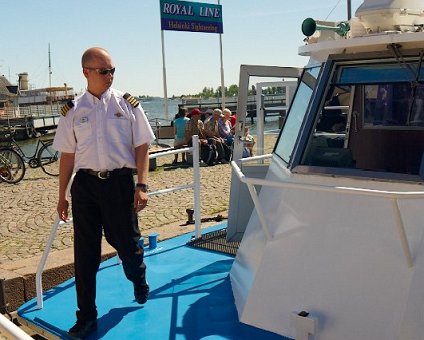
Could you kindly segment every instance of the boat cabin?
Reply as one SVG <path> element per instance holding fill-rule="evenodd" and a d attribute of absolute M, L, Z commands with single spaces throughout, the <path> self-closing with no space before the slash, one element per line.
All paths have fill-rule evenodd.
<path fill-rule="evenodd" d="M 362 53 L 358 55 L 336 55 L 329 58 L 325 64 L 307 67 L 302 75 L 301 82 L 275 152 L 294 172 L 322 174 L 422 182 L 424 177 L 424 162 L 422 162 L 424 147 L 424 71 L 421 66 L 423 54 L 416 50 L 402 51 L 402 60 L 390 51 L 384 54 Z M 295 144 L 297 153 L 293 153 Z"/>

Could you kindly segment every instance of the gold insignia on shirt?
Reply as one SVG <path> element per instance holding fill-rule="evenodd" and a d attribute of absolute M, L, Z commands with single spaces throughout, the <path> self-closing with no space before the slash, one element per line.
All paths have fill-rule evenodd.
<path fill-rule="evenodd" d="M 73 101 L 68 101 L 66 104 L 61 107 L 61 115 L 65 117 L 68 111 L 73 107 L 74 107 L 74 105 Z"/>
<path fill-rule="evenodd" d="M 124 100 L 125 99 L 135 108 L 139 105 L 139 101 L 134 97 L 128 93 L 125 93 L 123 96 Z"/>
<path fill-rule="evenodd" d="M 119 118 L 123 116 L 124 115 L 120 112 L 117 112 L 113 115 Z"/>

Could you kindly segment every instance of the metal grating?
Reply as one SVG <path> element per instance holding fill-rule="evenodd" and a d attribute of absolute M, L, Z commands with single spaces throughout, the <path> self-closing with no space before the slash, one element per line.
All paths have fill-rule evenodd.
<path fill-rule="evenodd" d="M 241 242 L 233 242 L 227 241 L 226 237 L 227 233 L 227 228 L 222 229 L 204 234 L 199 238 L 194 238 L 187 243 L 187 245 L 192 247 L 205 249 L 218 252 L 224 253 L 235 256 Z"/>

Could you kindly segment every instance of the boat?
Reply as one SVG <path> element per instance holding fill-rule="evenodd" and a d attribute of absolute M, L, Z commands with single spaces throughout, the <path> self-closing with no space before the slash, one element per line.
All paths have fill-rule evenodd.
<path fill-rule="evenodd" d="M 255 207 L 247 222 L 236 226 L 230 233 L 234 239 L 242 234 L 242 241 L 230 273 L 235 302 L 241 322 L 291 338 L 340 339 L 422 339 L 424 332 L 424 297 L 422 293 L 424 249 L 422 221 L 423 217 L 424 182 L 423 140 L 424 136 L 423 101 L 423 3 L 419 1 L 366 0 L 357 9 L 355 17 L 347 21 L 329 22 L 306 19 L 302 26 L 307 42 L 299 48 L 299 54 L 310 58 L 302 73 L 299 84 L 273 153 L 266 158 L 271 162 L 262 179 L 246 173 L 243 165 L 237 166 L 232 185 L 230 205 L 241 206 L 236 179 L 247 184 Z"/>
<path fill-rule="evenodd" d="M 73 88 L 64 83 L 64 86 L 51 86 L 43 88 L 38 88 L 30 89 L 28 85 L 28 73 L 24 72 L 19 74 L 19 86 L 11 86 L 10 83 L 4 76 L 0 76 L 0 83 L 7 84 L 3 89 L 2 93 L 4 98 L 2 106 L 0 109 L 0 127 L 7 131 L 11 126 L 15 131 L 17 140 L 22 140 L 38 136 L 42 131 L 55 129 L 59 120 L 61 107 L 75 96 Z"/>
<path fill-rule="evenodd" d="M 29 76 L 27 72 L 22 72 L 18 74 L 18 84 L 13 86 L 5 76 L 0 76 L 0 129 L 2 126 L 4 131 L 13 127 L 16 133 L 15 138 L 19 140 L 36 137 L 48 130 L 52 130 L 56 128 L 59 120 L 62 106 L 75 97 L 74 89 L 65 83 L 61 86 L 52 86 L 51 81 L 51 75 L 50 44 L 48 53 L 49 61 L 49 86 L 41 88 L 31 88 L 29 85 Z"/>
<path fill-rule="evenodd" d="M 424 296 L 422 292 L 424 273 L 424 230 L 422 225 L 424 192 L 424 130 L 422 82 L 423 78 L 424 6 L 420 0 L 364 0 L 352 18 L 338 22 L 319 21 L 308 18 L 302 25 L 306 43 L 299 48 L 299 54 L 310 57 L 305 68 L 241 65 L 236 128 L 228 221 L 205 230 L 162 242 L 146 252 L 152 291 L 151 298 L 143 308 L 131 302 L 131 288 L 115 258 L 104 262 L 98 274 L 98 287 L 104 295 L 99 300 L 99 328 L 92 338 L 225 339 L 315 339 L 319 340 L 362 339 L 422 339 L 424 332 Z M 258 153 L 253 157 L 241 159 L 249 82 L 250 77 L 298 78 L 298 85 L 272 154 L 263 154 L 262 127 L 258 126 Z M 35 300 L 28 301 L 17 311 L 20 319 L 60 338 L 66 338 L 65 330 L 72 325 L 75 310 L 74 281 L 70 280 L 44 292 L 45 306 L 39 309 Z M 222 252 L 236 243 L 235 257 Z"/>

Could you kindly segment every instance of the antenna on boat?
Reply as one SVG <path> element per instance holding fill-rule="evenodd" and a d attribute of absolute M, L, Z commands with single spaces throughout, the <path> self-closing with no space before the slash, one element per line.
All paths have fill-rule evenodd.
<path fill-rule="evenodd" d="M 51 87 L 51 77 L 52 73 L 51 68 L 51 57 L 50 46 L 50 42 L 48 45 L 48 57 L 49 73 L 49 87 Z"/>

